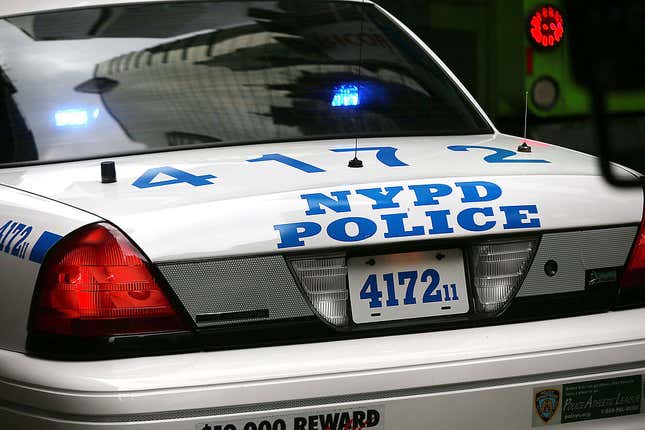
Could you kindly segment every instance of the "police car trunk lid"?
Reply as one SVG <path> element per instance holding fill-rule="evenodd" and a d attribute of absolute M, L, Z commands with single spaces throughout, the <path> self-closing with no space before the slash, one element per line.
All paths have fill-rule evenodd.
<path fill-rule="evenodd" d="M 359 140 L 357 156 L 363 161 L 363 168 L 348 168 L 348 161 L 354 157 L 354 139 L 247 145 L 164 152 L 109 158 L 116 163 L 117 183 L 102 184 L 98 160 L 2 169 L 0 182 L 77 207 L 100 216 L 121 228 L 156 262 L 241 255 L 298 252 L 339 247 L 382 244 L 429 239 L 455 239 L 465 237 L 628 224 L 641 221 L 643 191 L 616 189 L 606 184 L 599 173 L 595 157 L 539 142 L 531 142 L 532 153 L 516 152 L 521 139 L 502 135 L 478 136 L 381 138 Z"/>

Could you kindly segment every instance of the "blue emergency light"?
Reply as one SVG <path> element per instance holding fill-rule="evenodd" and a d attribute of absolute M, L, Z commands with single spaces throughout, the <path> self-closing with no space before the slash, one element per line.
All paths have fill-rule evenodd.
<path fill-rule="evenodd" d="M 358 106 L 360 103 L 359 94 L 357 85 L 348 84 L 346 85 L 341 85 L 334 88 L 333 97 L 331 103 L 331 107 L 345 107 Z"/>

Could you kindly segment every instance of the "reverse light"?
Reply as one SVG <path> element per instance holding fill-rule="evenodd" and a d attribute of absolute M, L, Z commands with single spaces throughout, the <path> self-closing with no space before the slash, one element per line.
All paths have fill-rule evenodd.
<path fill-rule="evenodd" d="M 333 326 L 340 327 L 346 326 L 349 320 L 347 311 L 348 305 L 347 269 L 345 255 L 332 255 L 291 260 L 291 265 L 303 290 L 316 312 L 326 321 Z"/>
<path fill-rule="evenodd" d="M 471 256 L 472 278 L 476 295 L 475 300 L 478 313 L 496 313 L 505 309 L 509 304 L 519 289 L 524 278 L 529 268 L 537 248 L 538 239 L 525 239 L 509 241 L 493 241 L 474 245 L 471 250 Z"/>
<path fill-rule="evenodd" d="M 101 223 L 82 228 L 63 239 L 48 253 L 41 268 L 31 313 L 30 330 L 42 333 L 85 337 L 187 330 L 187 325 L 173 306 L 154 275 L 146 258 L 120 231 L 108 224 Z"/>

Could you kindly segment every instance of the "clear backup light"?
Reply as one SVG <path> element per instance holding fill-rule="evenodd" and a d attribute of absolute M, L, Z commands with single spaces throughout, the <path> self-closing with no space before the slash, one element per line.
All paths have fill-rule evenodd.
<path fill-rule="evenodd" d="M 478 312 L 487 313 L 496 313 L 501 311 L 508 305 L 519 289 L 533 259 L 538 243 L 537 239 L 523 239 L 512 241 L 494 241 L 477 244 L 472 247 L 471 258 L 472 278 L 476 295 L 475 302 Z"/>
<path fill-rule="evenodd" d="M 346 259 L 344 255 L 331 255 L 298 259 L 294 259 L 290 261 L 292 267 L 304 292 L 315 310 L 322 318 L 330 324 L 337 327 L 347 326 L 349 320 L 347 311 L 348 305 L 347 272 Z"/>

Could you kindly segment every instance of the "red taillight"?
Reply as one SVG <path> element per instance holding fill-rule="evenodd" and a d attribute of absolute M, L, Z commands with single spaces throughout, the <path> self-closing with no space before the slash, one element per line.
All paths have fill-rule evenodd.
<path fill-rule="evenodd" d="M 620 284 L 620 288 L 645 287 L 645 214 L 644 216 L 632 249 L 624 272 Z"/>
<path fill-rule="evenodd" d="M 166 295 L 151 271 L 145 257 L 123 234 L 109 224 L 94 224 L 77 231 L 60 241 L 48 254 L 41 268 L 31 315 L 30 330 L 45 333 L 79 336 L 108 336 L 122 334 L 143 333 L 186 330 L 187 326 Z"/>

